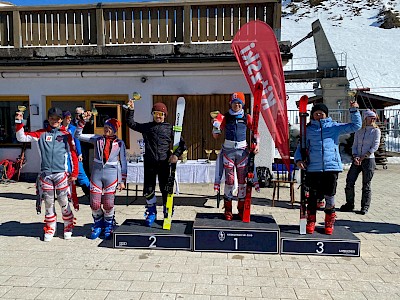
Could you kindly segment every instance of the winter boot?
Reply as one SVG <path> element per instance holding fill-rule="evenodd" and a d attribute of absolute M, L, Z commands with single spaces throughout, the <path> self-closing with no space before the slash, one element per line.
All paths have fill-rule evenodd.
<path fill-rule="evenodd" d="M 225 220 L 231 221 L 233 219 L 232 210 L 232 200 L 224 200 L 224 210 L 225 208 L 224 214 Z"/>
<path fill-rule="evenodd" d="M 45 221 L 44 219 L 45 224 L 44 231 L 44 241 L 47 242 L 51 241 L 54 236 L 55 232 L 56 232 L 57 218 L 55 214 L 51 215 L 45 216 Z"/>
<path fill-rule="evenodd" d="M 352 205 L 348 203 L 345 204 L 340 207 L 340 211 L 343 212 L 352 212 L 354 209 L 354 205 Z"/>
<path fill-rule="evenodd" d="M 313 233 L 315 229 L 316 219 L 316 214 L 311 214 L 308 210 L 307 213 L 307 217 L 306 232 L 307 234 L 311 234 Z"/>
<path fill-rule="evenodd" d="M 75 220 L 74 216 L 72 212 L 70 212 L 70 214 L 66 216 L 63 215 L 64 225 L 64 239 L 69 240 L 67 239 L 71 239 L 73 230 L 75 224 Z"/>
<path fill-rule="evenodd" d="M 335 209 L 333 208 L 331 209 L 325 209 L 325 234 L 330 235 L 333 233 L 334 227 L 335 217 L 336 219 Z"/>
<path fill-rule="evenodd" d="M 237 208 L 238 210 L 238 215 L 241 221 L 242 219 L 243 221 L 244 206 L 244 202 L 246 201 L 242 201 L 240 200 L 239 199 Z"/>
<path fill-rule="evenodd" d="M 157 217 L 157 215 L 156 204 L 147 204 L 146 206 L 146 210 L 144 215 L 146 218 L 145 223 L 147 227 L 151 227 L 155 221 Z"/>
<path fill-rule="evenodd" d="M 94 222 L 92 227 L 91 228 L 91 234 L 90 239 L 96 239 L 100 236 L 102 231 L 104 227 L 103 215 L 102 217 L 96 218 L 93 215 Z"/>
<path fill-rule="evenodd" d="M 114 218 L 112 217 L 110 218 L 104 218 L 104 238 L 107 239 L 111 239 L 114 228 Z"/>

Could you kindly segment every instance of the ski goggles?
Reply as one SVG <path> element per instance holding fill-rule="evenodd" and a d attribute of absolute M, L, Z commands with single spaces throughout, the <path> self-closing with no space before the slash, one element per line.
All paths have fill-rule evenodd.
<path fill-rule="evenodd" d="M 160 111 L 153 111 L 152 114 L 154 117 L 161 117 L 165 116 L 165 113 Z"/>

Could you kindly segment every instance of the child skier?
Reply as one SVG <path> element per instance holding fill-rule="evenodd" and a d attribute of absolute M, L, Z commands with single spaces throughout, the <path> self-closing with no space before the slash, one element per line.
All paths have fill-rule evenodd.
<path fill-rule="evenodd" d="M 74 223 L 74 216 L 68 201 L 69 182 L 77 180 L 78 170 L 78 160 L 75 149 L 73 138 L 64 126 L 61 125 L 62 121 L 62 110 L 56 107 L 48 109 L 48 120 L 49 124 L 46 128 L 38 130 L 34 132 L 24 132 L 22 121 L 24 116 L 18 111 L 15 118 L 17 140 L 21 142 L 30 142 L 34 141 L 38 142 L 41 160 L 41 167 L 38 182 L 39 197 L 45 201 L 45 214 L 44 241 L 48 242 L 52 240 L 56 230 L 57 217 L 54 206 L 54 190 L 57 195 L 57 200 L 61 207 L 62 217 L 64 221 L 64 239 L 71 239 Z M 71 173 L 68 173 L 67 163 L 67 159 L 71 159 Z"/>
<path fill-rule="evenodd" d="M 343 171 L 341 159 L 339 151 L 339 136 L 343 134 L 354 132 L 361 128 L 361 116 L 357 109 L 359 104 L 352 102 L 350 107 L 351 123 L 338 123 L 333 121 L 328 115 L 328 109 L 326 105 L 322 103 L 315 104 L 311 111 L 311 120 L 306 129 L 307 161 L 302 161 L 300 146 L 299 144 L 297 148 L 294 157 L 297 166 L 301 169 L 306 169 L 306 185 L 310 190 L 307 208 L 307 219 L 306 232 L 311 235 L 315 229 L 317 204 L 317 200 L 321 198 L 320 195 L 324 195 L 325 201 L 325 234 L 331 235 L 333 233 L 335 218 L 335 201 L 334 197 L 336 192 L 338 173 Z"/>
<path fill-rule="evenodd" d="M 163 103 L 155 103 L 152 109 L 153 121 L 145 123 L 139 123 L 134 120 L 134 101 L 131 99 L 128 103 L 127 117 L 126 117 L 128 127 L 138 132 L 142 133 L 145 145 L 144 164 L 144 188 L 143 192 L 147 202 L 145 214 L 146 218 L 146 226 L 151 227 L 156 219 L 157 216 L 155 188 L 156 184 L 156 177 L 158 174 L 159 187 L 162 194 L 163 204 L 163 208 L 164 218 L 167 212 L 166 207 L 167 195 L 166 186 L 170 172 L 170 163 L 176 163 L 178 159 L 186 149 L 183 139 L 181 138 L 178 148 L 171 155 L 171 145 L 173 141 L 173 129 L 171 124 L 165 122 L 168 112 L 166 105 Z"/>
<path fill-rule="evenodd" d="M 225 210 L 224 215 L 225 219 L 229 221 L 233 219 L 232 210 L 232 200 L 236 198 L 233 194 L 235 178 L 235 168 L 237 173 L 238 191 L 237 195 L 238 203 L 237 207 L 240 219 L 243 219 L 244 202 L 246 194 L 246 185 L 248 153 L 246 135 L 247 128 L 251 128 L 252 121 L 252 117 L 244 112 L 245 97 L 243 92 L 236 92 L 231 95 L 229 103 L 230 110 L 223 115 L 217 116 L 213 121 L 213 136 L 216 140 L 223 129 L 225 132 L 225 140 L 222 146 L 222 150 L 219 154 L 217 165 L 220 166 L 216 170 L 216 181 L 214 185 L 214 190 L 219 191 L 220 187 L 220 178 L 222 175 L 222 169 L 219 168 L 222 164 L 225 174 L 224 205 Z M 254 152 L 256 155 L 259 151 L 259 140 L 257 140 L 257 145 Z M 256 180 L 255 185 L 256 190 L 259 190 L 258 182 Z"/>
<path fill-rule="evenodd" d="M 104 239 L 110 239 L 114 228 L 114 209 L 115 193 L 117 188 L 122 191 L 125 187 L 127 172 L 126 149 L 124 142 L 115 136 L 121 124 L 117 119 L 112 118 L 105 121 L 104 126 L 104 135 L 84 134 L 77 130 L 76 135 L 82 141 L 94 144 L 94 158 L 90 181 L 90 204 L 94 221 L 90 238 L 97 239 L 104 230 Z M 78 124 L 78 128 L 83 128 L 85 122 L 81 121 Z"/>

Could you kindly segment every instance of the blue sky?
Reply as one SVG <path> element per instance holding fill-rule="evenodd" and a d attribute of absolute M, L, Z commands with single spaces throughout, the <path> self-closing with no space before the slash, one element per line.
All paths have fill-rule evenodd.
<path fill-rule="evenodd" d="M 16 5 L 22 5 L 26 6 L 37 5 L 44 5 L 65 4 L 95 4 L 100 2 L 104 3 L 117 2 L 149 2 L 152 0 L 138 0 L 134 1 L 122 0 L 6 0 L 4 1 L 10 2 Z"/>

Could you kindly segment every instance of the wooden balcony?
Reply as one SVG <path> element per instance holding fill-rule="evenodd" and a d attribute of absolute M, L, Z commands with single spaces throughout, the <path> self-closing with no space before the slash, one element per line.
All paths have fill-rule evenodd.
<path fill-rule="evenodd" d="M 199 1 L 183 0 L 179 1 L 141 3 L 112 3 L 93 5 L 22 6 L 4 7 L 0 8 L 0 64 L 7 63 L 7 58 L 12 58 L 14 62 L 23 58 L 58 57 L 82 57 L 111 56 L 142 57 L 148 54 L 159 56 L 198 55 L 202 53 L 215 58 L 232 59 L 230 44 L 235 34 L 242 25 L 254 19 L 259 19 L 270 25 L 274 30 L 279 40 L 281 23 L 281 0 L 261 0 Z"/>

